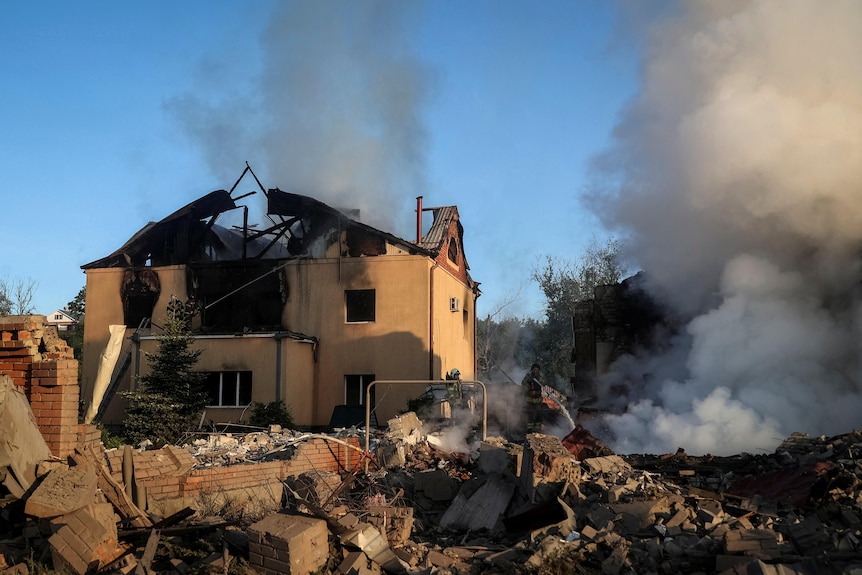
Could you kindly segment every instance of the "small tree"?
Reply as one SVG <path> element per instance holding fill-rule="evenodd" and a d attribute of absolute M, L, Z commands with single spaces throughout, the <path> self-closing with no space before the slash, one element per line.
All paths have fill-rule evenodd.
<path fill-rule="evenodd" d="M 5 288 L 4 290 L 5 285 L 4 280 L 0 279 L 0 317 L 5 316 L 11 315 L 12 309 L 12 303 L 7 294 Z"/>
<path fill-rule="evenodd" d="M 73 349 L 74 355 L 78 362 L 78 371 L 79 381 L 83 381 L 83 361 L 84 363 L 83 350 L 84 313 L 85 287 L 82 287 L 74 299 L 67 304 L 67 309 L 70 316 L 74 318 L 77 322 L 76 328 L 59 332 L 60 337 L 66 341 L 69 346 Z"/>
<path fill-rule="evenodd" d="M 0 316 L 7 315 L 26 315 L 34 313 L 33 301 L 38 283 L 30 278 L 24 279 L 17 279 L 11 282 L 0 277 Z"/>
<path fill-rule="evenodd" d="M 159 344 L 158 352 L 146 355 L 150 369 L 140 380 L 143 389 L 122 394 L 131 401 L 124 424 L 126 437 L 135 444 L 147 438 L 157 445 L 172 444 L 178 442 L 188 430 L 194 428 L 197 418 L 207 403 L 207 396 L 203 388 L 204 374 L 192 371 L 202 351 L 189 349 L 194 340 L 190 325 L 194 310 L 193 306 L 172 297 L 167 309 L 167 314 L 163 332 L 158 338 Z"/>

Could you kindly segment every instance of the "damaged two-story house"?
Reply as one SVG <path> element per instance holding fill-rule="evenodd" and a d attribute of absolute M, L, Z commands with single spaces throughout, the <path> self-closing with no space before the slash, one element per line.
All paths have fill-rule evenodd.
<path fill-rule="evenodd" d="M 374 380 L 438 380 L 456 366 L 467 379 L 473 376 L 475 361 L 475 303 L 481 291 L 470 275 L 463 247 L 463 229 L 456 206 L 423 208 L 418 197 L 415 241 L 408 241 L 375 228 L 310 197 L 260 187 L 266 197 L 266 225 L 260 229 L 248 223 L 249 209 L 229 192 L 221 189 L 208 194 L 159 221 L 147 224 L 113 254 L 82 266 L 86 276 L 86 316 L 81 400 L 108 426 L 122 423 L 126 403 L 118 392 L 134 388 L 148 368 L 146 354 L 157 351 L 159 330 L 171 297 L 194 302 L 199 311 L 194 318 L 195 348 L 202 350 L 196 369 L 206 373 L 210 401 L 203 419 L 208 423 L 239 423 L 247 419 L 252 404 L 284 401 L 297 425 L 311 428 L 329 426 L 337 406 L 354 406 L 354 415 L 365 402 L 367 385 Z M 407 408 L 407 400 L 423 393 L 424 385 L 373 385 L 372 390 L 376 420 L 383 422 Z M 243 224 L 227 228 L 217 224 L 221 215 L 242 209 Z M 423 235 L 422 212 L 434 214 L 430 229 Z"/>

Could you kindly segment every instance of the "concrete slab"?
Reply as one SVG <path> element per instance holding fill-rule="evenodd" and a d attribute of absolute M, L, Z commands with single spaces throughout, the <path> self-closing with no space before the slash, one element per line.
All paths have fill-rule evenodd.
<path fill-rule="evenodd" d="M 68 514 L 93 503 L 96 495 L 97 479 L 95 469 L 90 465 L 77 466 L 53 469 L 36 488 L 28 498 L 25 504 L 25 513 L 33 517 L 42 518 L 51 518 Z"/>
<path fill-rule="evenodd" d="M 501 517 L 508 507 L 516 488 L 515 484 L 492 476 L 484 483 L 468 498 L 461 493 L 458 494 L 446 511 L 440 521 L 440 526 L 444 528 L 462 528 L 470 530 L 487 529 L 491 532 L 501 526 Z"/>
<path fill-rule="evenodd" d="M 36 480 L 35 470 L 38 463 L 53 457 L 37 425 L 28 400 L 22 391 L 15 386 L 11 378 L 5 375 L 0 375 L 0 468 L 6 467 L 10 469 L 18 485 L 26 492 Z"/>

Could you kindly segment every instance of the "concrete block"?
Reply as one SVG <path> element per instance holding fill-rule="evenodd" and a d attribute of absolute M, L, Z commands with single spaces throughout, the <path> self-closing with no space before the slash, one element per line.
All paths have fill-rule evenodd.
<path fill-rule="evenodd" d="M 697 508 L 697 519 L 708 529 L 713 527 L 722 521 L 726 515 L 723 510 L 720 502 L 708 499 L 698 501 Z"/>
<path fill-rule="evenodd" d="M 368 522 L 384 530 L 390 546 L 395 547 L 401 546 L 405 544 L 412 534 L 414 521 L 414 509 L 410 507 L 374 506 L 369 509 Z"/>
<path fill-rule="evenodd" d="M 352 529 L 356 527 L 360 520 L 357 516 L 352 513 L 348 513 L 338 519 L 338 523 L 344 527 L 348 529 Z"/>
<path fill-rule="evenodd" d="M 367 523 L 360 523 L 357 528 L 340 536 L 342 543 L 362 550 L 369 558 L 388 572 L 397 574 L 406 573 L 406 567 L 389 546 L 387 539 L 382 535 L 377 527 Z"/>
<path fill-rule="evenodd" d="M 265 517 L 248 528 L 250 551 L 254 551 L 253 544 L 257 544 L 261 550 L 272 549 L 285 552 L 275 554 L 280 558 L 270 557 L 256 553 L 250 553 L 250 561 L 253 567 L 269 570 L 280 571 L 286 575 L 304 574 L 316 571 L 326 564 L 329 554 L 328 531 L 325 520 L 307 516 L 277 513 Z"/>
<path fill-rule="evenodd" d="M 621 457 L 616 455 L 606 456 L 586 459 L 582 462 L 588 466 L 590 473 L 596 474 L 603 473 L 601 474 L 621 473 L 626 474 L 631 473 L 632 469 L 630 465 Z"/>
<path fill-rule="evenodd" d="M 95 469 L 88 465 L 56 468 L 49 473 L 25 502 L 25 513 L 31 516 L 41 518 L 47 518 L 65 515 L 94 503 L 97 485 L 97 480 Z"/>
<path fill-rule="evenodd" d="M 668 527 L 678 527 L 691 518 L 692 513 L 689 509 L 684 507 L 680 509 L 668 520 L 664 523 Z"/>
<path fill-rule="evenodd" d="M 348 553 L 342 562 L 338 566 L 338 573 L 342 575 L 380 575 L 381 571 L 378 565 L 369 561 L 368 557 L 361 551 L 354 551 Z"/>
<path fill-rule="evenodd" d="M 386 443 L 378 446 L 375 454 L 377 463 L 382 467 L 387 469 L 403 467 L 406 461 L 406 457 L 404 445 L 400 443 Z"/>

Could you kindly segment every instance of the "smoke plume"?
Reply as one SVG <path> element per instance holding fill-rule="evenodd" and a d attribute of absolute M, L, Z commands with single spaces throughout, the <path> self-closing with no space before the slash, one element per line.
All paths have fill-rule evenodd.
<path fill-rule="evenodd" d="M 670 452 L 681 446 L 691 453 L 723 454 L 772 449 L 793 431 L 833 435 L 858 428 L 862 411 L 862 307 L 860 303 L 860 258 L 862 254 L 862 114 L 862 79 L 857 58 L 862 51 L 862 4 L 852 0 L 816 3 L 805 0 L 766 0 L 753 2 L 680 2 L 644 34 L 642 85 L 616 127 L 613 146 L 595 161 L 602 189 L 588 198 L 607 226 L 625 235 L 628 254 L 649 276 L 654 294 L 668 305 L 671 313 L 690 319 L 666 354 L 620 360 L 608 382 L 625 383 L 630 389 L 625 413 L 605 418 L 619 452 Z"/>
<path fill-rule="evenodd" d="M 360 220 L 383 229 L 397 229 L 394 222 L 409 222 L 414 197 L 423 193 L 426 133 L 421 114 L 431 92 L 433 74 L 415 55 L 409 39 L 417 37 L 418 5 L 388 0 L 348 3 L 331 0 L 298 0 L 276 3 L 269 24 L 261 37 L 261 62 L 248 63 L 260 73 L 250 82 L 251 89 L 221 87 L 214 93 L 188 94 L 168 103 L 168 109 L 195 144 L 200 146 L 212 172 L 232 183 L 248 161 L 264 181 L 264 185 L 311 196 L 337 208 L 360 209 Z M 212 62 L 203 67 L 197 89 L 215 84 Z M 223 77 L 220 81 L 236 87 L 237 78 Z"/>

